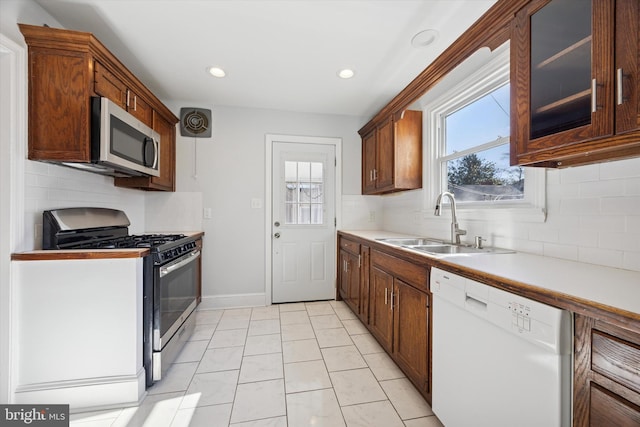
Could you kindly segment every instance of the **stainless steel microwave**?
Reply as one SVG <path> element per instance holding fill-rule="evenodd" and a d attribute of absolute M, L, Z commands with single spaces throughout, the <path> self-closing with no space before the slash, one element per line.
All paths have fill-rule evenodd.
<path fill-rule="evenodd" d="M 106 175 L 122 177 L 133 176 L 160 176 L 160 135 L 145 124 L 107 98 L 101 97 L 91 97 L 91 163 L 63 163 L 68 166 Z"/>

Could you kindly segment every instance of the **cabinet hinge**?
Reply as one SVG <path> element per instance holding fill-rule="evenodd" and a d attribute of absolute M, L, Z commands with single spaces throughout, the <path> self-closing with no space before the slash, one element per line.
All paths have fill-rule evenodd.
<path fill-rule="evenodd" d="M 334 227 L 337 227 L 337 219 L 338 218 L 334 217 Z"/>

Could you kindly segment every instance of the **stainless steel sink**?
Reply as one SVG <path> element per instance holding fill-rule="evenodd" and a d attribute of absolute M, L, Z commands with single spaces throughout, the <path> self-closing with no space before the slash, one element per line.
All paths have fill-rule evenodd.
<path fill-rule="evenodd" d="M 513 253 L 514 251 L 506 249 L 494 248 L 480 248 L 469 246 L 457 245 L 446 243 L 442 240 L 427 238 L 379 238 L 378 241 L 392 245 L 433 255 L 480 254 L 496 254 Z"/>
<path fill-rule="evenodd" d="M 418 246 L 439 245 L 443 245 L 445 241 L 441 240 L 428 238 L 379 238 L 378 241 L 397 246 Z"/>
<path fill-rule="evenodd" d="M 491 248 L 477 248 L 473 247 L 448 244 L 444 244 L 442 245 L 418 245 L 404 246 L 406 248 L 433 254 L 485 254 L 512 253 L 513 251 L 503 249 Z"/>

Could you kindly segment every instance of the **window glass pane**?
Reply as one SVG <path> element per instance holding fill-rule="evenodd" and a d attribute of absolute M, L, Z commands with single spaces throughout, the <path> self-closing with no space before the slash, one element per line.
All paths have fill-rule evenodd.
<path fill-rule="evenodd" d="M 323 167 L 322 163 L 313 162 L 315 163 L 311 163 L 311 180 L 315 182 L 322 182 L 323 178 Z"/>
<path fill-rule="evenodd" d="M 285 180 L 288 181 L 297 181 L 297 162 L 285 161 Z"/>
<path fill-rule="evenodd" d="M 301 181 L 309 181 L 311 176 L 311 164 L 308 162 L 298 162 L 298 179 Z"/>
<path fill-rule="evenodd" d="M 285 224 L 314 225 L 322 225 L 324 208 L 323 166 L 323 162 L 298 162 L 286 161 L 285 166 Z"/>
<path fill-rule="evenodd" d="M 311 201 L 314 203 L 323 203 L 324 201 L 323 188 L 323 184 L 311 184 Z"/>
<path fill-rule="evenodd" d="M 286 185 L 286 197 L 285 201 L 288 202 L 296 202 L 297 200 L 297 184 L 294 182 L 287 182 Z"/>
<path fill-rule="evenodd" d="M 298 224 L 310 224 L 310 205 L 308 204 L 302 204 L 299 206 L 298 217 Z"/>
<path fill-rule="evenodd" d="M 509 167 L 509 143 L 462 157 L 447 162 L 447 190 L 453 193 L 457 201 L 484 201 L 519 200 L 524 198 L 524 169 L 518 166 Z"/>
<path fill-rule="evenodd" d="M 307 182 L 303 182 L 305 183 L 300 183 L 300 190 L 299 199 L 300 203 L 309 203 L 310 201 L 310 184 Z"/>
<path fill-rule="evenodd" d="M 510 105 L 510 90 L 507 84 L 478 99 L 459 110 L 447 116 L 445 120 L 446 140 L 446 154 L 448 155 L 471 148 L 477 145 L 493 141 L 500 137 L 508 137 L 510 133 L 509 111 Z"/>

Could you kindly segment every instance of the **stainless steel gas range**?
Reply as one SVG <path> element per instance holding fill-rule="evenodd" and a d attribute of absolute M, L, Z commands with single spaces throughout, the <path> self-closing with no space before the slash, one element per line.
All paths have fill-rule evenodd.
<path fill-rule="evenodd" d="M 196 238 L 179 234 L 156 234 L 128 235 L 129 220 L 123 211 L 104 208 L 68 208 L 43 211 L 43 249 L 115 249 L 148 248 L 150 253 L 143 261 L 143 362 L 146 373 L 146 387 L 161 379 L 193 332 L 195 325 L 194 311 L 197 305 L 198 287 L 200 280 L 200 269 L 198 261 L 201 255 Z"/>

